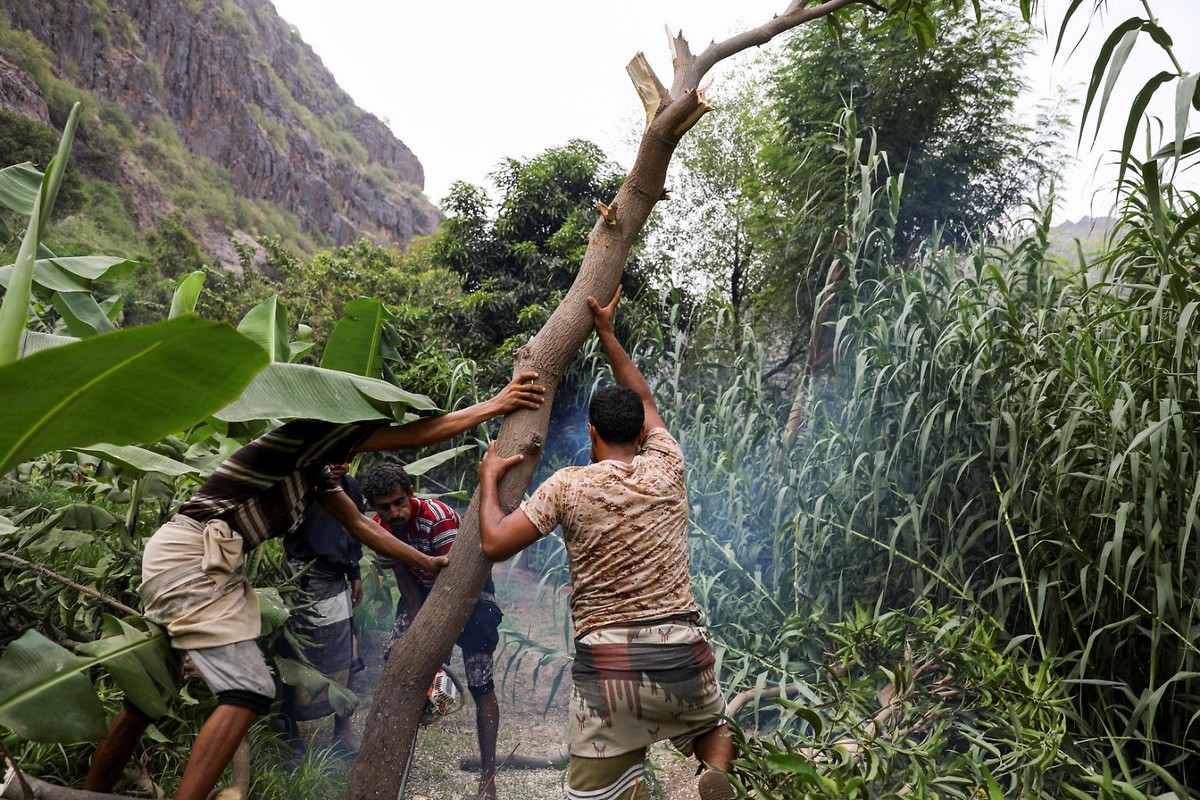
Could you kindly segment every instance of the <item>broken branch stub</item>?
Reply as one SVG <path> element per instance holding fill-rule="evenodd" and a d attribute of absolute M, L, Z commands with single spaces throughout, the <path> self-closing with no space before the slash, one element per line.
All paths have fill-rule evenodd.
<path fill-rule="evenodd" d="M 646 128 L 650 126 L 659 109 L 668 98 L 666 89 L 652 69 L 643 53 L 639 51 L 627 65 L 626 69 L 644 106 L 646 114 Z"/>
<path fill-rule="evenodd" d="M 607 205 L 602 202 L 596 201 L 595 206 L 607 225 L 614 226 L 617 224 L 617 217 L 618 203 L 615 199 L 611 205 Z"/>

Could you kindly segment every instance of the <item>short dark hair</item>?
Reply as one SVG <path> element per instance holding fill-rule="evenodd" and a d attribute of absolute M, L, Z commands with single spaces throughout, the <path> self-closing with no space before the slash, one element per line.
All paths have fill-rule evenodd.
<path fill-rule="evenodd" d="M 635 442 L 640 435 L 645 421 L 645 412 L 641 397 L 630 388 L 610 383 L 594 392 L 589 407 L 589 421 L 600 438 L 609 444 L 624 444 Z"/>
<path fill-rule="evenodd" d="M 360 479 L 360 489 L 368 503 L 373 503 L 376 498 L 395 492 L 398 488 L 402 489 L 408 494 L 412 493 L 413 481 L 406 471 L 399 464 L 391 462 L 384 462 L 369 469 Z"/>

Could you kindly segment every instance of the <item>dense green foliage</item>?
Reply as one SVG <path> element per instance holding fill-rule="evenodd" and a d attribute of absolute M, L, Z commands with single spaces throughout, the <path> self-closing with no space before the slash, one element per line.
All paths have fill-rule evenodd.
<path fill-rule="evenodd" d="M 914 35 L 897 27 L 865 32 L 851 18 L 835 32 L 817 26 L 801 29 L 790 39 L 771 76 L 769 94 L 781 137 L 765 152 L 771 182 L 793 208 L 807 199 L 795 196 L 795 187 L 818 192 L 805 219 L 819 229 L 837 228 L 843 207 L 838 175 L 821 177 L 820 170 L 830 161 L 828 145 L 812 135 L 846 107 L 855 110 L 853 136 L 874 132 L 878 149 L 886 154 L 891 174 L 904 174 L 904 189 L 896 230 L 896 245 L 903 251 L 941 227 L 943 242 L 962 242 L 967 236 L 999 233 L 1011 212 L 1057 170 L 1053 152 L 1066 124 L 1021 119 L 1015 107 L 1024 84 L 1019 76 L 1034 33 L 1009 10 L 992 3 L 978 21 L 946 10 L 935 12 L 936 36 L 927 49 L 918 48 Z M 809 240 L 793 222 L 779 238 L 785 240 Z"/>
<path fill-rule="evenodd" d="M 768 379 L 786 344 L 811 343 L 811 312 L 765 317 L 753 296 L 787 285 L 793 303 L 813 299 L 758 256 L 775 246 L 751 224 L 754 199 L 770 196 L 758 158 L 787 143 L 747 113 L 685 156 L 684 163 L 718 177 L 708 199 L 733 226 L 712 225 L 722 243 L 690 298 L 668 260 L 631 265 L 620 333 L 650 379 L 687 456 L 695 585 L 719 650 L 722 682 L 750 700 L 739 714 L 737 783 L 761 797 L 1189 797 L 1199 795 L 1200 487 L 1200 324 L 1200 197 L 1170 185 L 1173 166 L 1194 163 L 1197 139 L 1185 135 L 1191 84 L 1181 75 L 1184 129 L 1153 158 L 1129 161 L 1120 186 L 1121 217 L 1100 259 L 1063 261 L 1049 246 L 1050 208 L 1037 208 L 1006 236 L 962 242 L 962 231 L 986 229 L 1009 203 L 985 180 L 977 220 L 943 232 L 914 220 L 920 158 L 896 156 L 898 121 L 873 115 L 869 90 L 846 114 L 838 103 L 797 121 L 821 130 L 795 158 L 819 159 L 821 193 L 800 192 L 791 212 L 827 198 L 818 236 L 842 235 L 844 247 L 796 262 L 840 274 L 827 327 L 833 359 L 804 386 L 802 426 L 784 430 L 796 389 Z M 594 147 L 577 141 L 501 168 L 497 203 L 477 187 L 456 186 L 443 232 L 403 253 L 363 244 L 298 258 L 276 238 L 261 241 L 271 279 L 249 268 L 253 253 L 244 250 L 243 275 L 210 274 L 198 289 L 201 259 L 184 217 L 168 220 L 146 244 L 160 263 L 156 274 L 120 259 L 35 261 L 29 232 L 19 261 L 31 301 L 19 305 L 23 342 L 69 354 L 66 331 L 106 345 L 165 330 L 135 323 L 188 312 L 230 320 L 274 359 L 237 403 L 142 448 L 80 447 L 28 454 L 0 482 L 0 641 L 8 648 L 35 629 L 55 648 L 104 637 L 103 613 L 133 604 L 139 542 L 226 453 L 272 418 L 306 412 L 300 380 L 350 380 L 294 361 L 354 363 L 451 407 L 479 398 L 507 370 L 509 354 L 545 318 L 576 272 L 596 200 L 614 192 L 621 178 Z M 560 391 L 544 469 L 577 457 L 580 404 L 607 368 L 589 343 Z M 143 761 L 166 788 L 208 699 L 196 688 L 197 704 L 177 708 Z M 28 770 L 76 781 L 87 752 L 75 744 L 57 750 L 12 732 L 3 741 Z M 923 60 L 915 74 L 975 76 L 980 52 L 958 24 L 942 26 L 966 58 Z M 894 25 L 881 33 L 844 31 L 847 50 L 894 53 L 908 41 Z M 566 579 L 561 548 L 549 537 L 531 559 L 551 586 Z M 274 547 L 264 547 L 249 565 L 256 581 L 288 590 Z M 444 462 L 427 486 L 470 487 L 473 457 Z M 379 351 L 342 359 L 335 330 L 378 333 Z M 271 766 L 255 783 L 264 796 L 289 795 L 288 768 Z M 391 397 L 423 407 L 393 384 L 357 398 L 371 416 Z M 331 796 L 330 769 L 307 763 L 312 796 Z M 834 48 L 837 73 L 870 73 L 873 65 Z M 931 79 L 945 105 L 925 121 L 935 128 L 962 99 Z M 568 654 L 565 643 L 527 643 L 544 665 Z M 111 710 L 126 689 L 101 675 L 98 702 Z M 135 314 L 116 300 L 117 293 L 154 298 Z M 1138 20 L 1113 34 L 1121 38 L 1158 30 Z M 23 351 L 5 375 L 43 364 Z M 0 690 L 0 715 L 26 725 Z M 937 48 L 937 31 L 916 25 L 914 36 Z M 1097 94 L 1110 67 L 1104 60 L 1092 85 Z"/>

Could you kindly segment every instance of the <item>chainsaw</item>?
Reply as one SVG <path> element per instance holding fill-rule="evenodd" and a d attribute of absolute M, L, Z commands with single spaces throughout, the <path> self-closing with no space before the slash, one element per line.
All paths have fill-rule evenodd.
<path fill-rule="evenodd" d="M 427 727 L 464 707 L 465 697 L 462 685 L 446 663 L 436 673 L 428 690 L 421 718 L 419 724 L 423 727 Z M 414 735 L 407 757 L 399 789 L 397 800 L 404 800 L 405 792 L 415 755 L 417 737 Z"/>

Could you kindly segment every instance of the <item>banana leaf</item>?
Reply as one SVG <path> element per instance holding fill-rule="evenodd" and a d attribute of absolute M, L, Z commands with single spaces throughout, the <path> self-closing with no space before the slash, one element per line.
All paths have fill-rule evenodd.
<path fill-rule="evenodd" d="M 460 454 L 477 449 L 477 445 L 462 445 L 417 460 L 405 465 L 404 469 L 411 476 L 419 476 L 436 467 L 454 458 Z"/>
<path fill-rule="evenodd" d="M 115 324 L 120 318 L 123 311 L 125 302 L 123 296 L 119 295 L 112 295 L 99 302 L 99 306 L 108 319 Z"/>
<path fill-rule="evenodd" d="M 179 281 L 173 296 L 168 318 L 172 319 L 186 313 L 194 312 L 205 278 L 204 271 L 193 271 Z"/>
<path fill-rule="evenodd" d="M 25 740 L 45 742 L 68 742 L 102 739 L 106 733 L 105 712 L 86 674 L 95 661 L 76 656 L 34 630 L 29 630 L 8 646 L 0 657 L 0 724 L 11 729 Z"/>
<path fill-rule="evenodd" d="M 392 316 L 378 299 L 358 298 L 345 305 L 344 315 L 336 324 L 330 336 L 321 360 L 321 367 L 370 377 L 380 377 L 382 362 L 380 347 L 383 323 Z"/>
<path fill-rule="evenodd" d="M 25 216 L 29 216 L 36 199 L 43 175 L 30 161 L 0 169 L 0 205 Z"/>
<path fill-rule="evenodd" d="M 272 296 L 249 311 L 238 326 L 238 331 L 261 346 L 271 357 L 272 361 L 290 361 L 291 352 L 288 343 L 288 328 L 286 308 L 279 303 L 277 297 Z"/>
<path fill-rule="evenodd" d="M 314 345 L 312 327 L 303 323 L 297 324 L 296 340 L 290 342 L 289 345 L 290 352 L 289 361 L 295 363 L 311 350 Z"/>
<path fill-rule="evenodd" d="M 0 304 L 0 365 L 7 365 L 17 359 L 31 302 L 34 264 L 41 236 L 59 189 L 81 108 L 81 103 L 75 103 L 70 113 L 56 154 L 42 178 L 30 208 L 30 221 L 23 236 L 3 300 Z"/>
<path fill-rule="evenodd" d="M 105 614 L 103 622 L 104 638 L 78 646 L 78 651 L 94 657 L 104 666 L 123 691 L 127 699 L 149 716 L 157 718 L 167 714 L 167 704 L 177 692 L 173 676 L 176 659 L 164 630 L 144 619 L 121 620 Z"/>
<path fill-rule="evenodd" d="M 34 353 L 51 348 L 65 345 L 80 341 L 77 337 L 62 336 L 26 330 L 23 335 L 18 357 L 23 358 Z"/>
<path fill-rule="evenodd" d="M 33 269 L 33 282 L 51 291 L 70 292 L 88 291 L 91 283 L 98 280 L 109 280 L 127 273 L 138 267 L 147 266 L 147 263 L 109 256 L 83 256 L 79 257 L 61 257 L 36 259 Z M 0 284 L 7 289 L 15 264 L 8 264 L 0 268 Z"/>
<path fill-rule="evenodd" d="M 353 711 L 358 704 L 358 697 L 351 691 L 314 668 L 294 659 L 277 656 L 274 661 L 280 678 L 284 684 L 305 689 L 311 695 L 315 696 L 327 689 L 330 704 L 338 715 L 346 715 Z"/>
<path fill-rule="evenodd" d="M 346 422 L 375 419 L 391 419 L 402 421 L 405 409 L 430 410 L 437 407 L 427 397 L 406 391 L 384 381 L 305 365 L 273 362 L 256 375 L 239 398 L 215 414 L 217 419 L 229 422 L 276 419 L 316 419 L 334 422 Z"/>
<path fill-rule="evenodd" d="M 260 616 L 262 626 L 261 635 L 266 635 L 273 632 L 285 624 L 290 615 L 290 611 L 276 588 L 272 588 L 254 589 L 259 602 Z"/>
<path fill-rule="evenodd" d="M 200 474 L 198 468 L 149 450 L 134 446 L 119 446 L 103 444 L 99 444 L 88 447 L 74 448 L 78 452 L 85 453 L 103 459 L 127 469 L 143 474 L 148 473 L 158 473 L 173 476 L 178 476 L 189 473 Z"/>
<path fill-rule="evenodd" d="M 80 503 L 73 503 L 62 507 L 56 512 L 57 524 L 68 529 L 89 531 L 110 529 L 120 522 L 118 518 L 106 509 L 92 504 Z"/>
<path fill-rule="evenodd" d="M 51 299 L 52 304 L 62 317 L 72 335 L 82 338 L 89 338 L 95 335 L 113 332 L 115 328 L 108 316 L 96 301 L 90 291 L 62 291 L 54 293 Z"/>
<path fill-rule="evenodd" d="M 236 397 L 267 360 L 266 354 L 259 347 L 225 325 L 189 315 L 161 323 L 125 330 L 38 352 L 0 368 L 0 396 L 8 400 L 0 430 L 0 473 L 48 451 L 92 446 L 99 443 L 121 445 L 156 440 L 193 424 Z"/>

